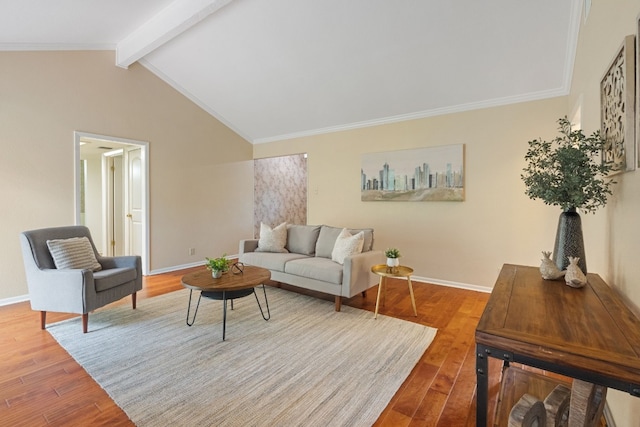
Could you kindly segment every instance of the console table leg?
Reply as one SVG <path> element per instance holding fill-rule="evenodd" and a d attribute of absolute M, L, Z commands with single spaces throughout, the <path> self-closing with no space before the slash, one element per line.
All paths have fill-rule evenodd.
<path fill-rule="evenodd" d="M 476 365 L 477 387 L 476 393 L 477 397 L 476 406 L 476 427 L 485 427 L 487 424 L 488 389 L 488 357 L 484 350 L 484 347 L 480 345 L 476 345 Z"/>

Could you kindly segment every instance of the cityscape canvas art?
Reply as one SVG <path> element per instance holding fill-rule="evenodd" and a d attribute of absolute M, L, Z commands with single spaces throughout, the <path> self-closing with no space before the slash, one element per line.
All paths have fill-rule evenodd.
<path fill-rule="evenodd" d="M 453 145 L 363 154 L 361 168 L 361 201 L 464 201 L 464 144 Z"/>

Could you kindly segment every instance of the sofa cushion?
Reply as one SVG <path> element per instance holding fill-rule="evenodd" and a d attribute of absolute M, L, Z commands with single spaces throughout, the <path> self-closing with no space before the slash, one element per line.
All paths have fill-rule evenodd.
<path fill-rule="evenodd" d="M 325 225 L 322 225 L 318 238 L 315 252 L 317 257 L 331 258 L 331 256 L 336 240 L 342 229 Z M 361 231 L 364 233 L 364 240 L 362 252 L 367 252 L 373 249 L 373 229 L 370 228 L 366 229 L 347 229 L 352 234 L 356 234 Z"/>
<path fill-rule="evenodd" d="M 336 240 L 332 253 L 331 260 L 343 265 L 346 257 L 361 253 L 364 241 L 364 234 L 362 231 L 354 235 L 352 235 L 346 228 L 341 231 Z"/>
<path fill-rule="evenodd" d="M 257 252 L 271 252 L 284 253 L 289 252 L 285 248 L 287 241 L 287 226 L 285 222 L 272 229 L 271 227 L 261 222 L 260 229 L 260 235 L 258 245 Z"/>
<path fill-rule="evenodd" d="M 132 267 L 123 267 L 119 268 L 107 269 L 94 273 L 95 290 L 98 292 L 113 288 L 136 279 L 137 275 L 136 269 Z"/>
<path fill-rule="evenodd" d="M 293 253 L 266 253 L 248 252 L 241 255 L 240 262 L 249 265 L 265 268 L 270 270 L 284 272 L 285 270 L 285 264 L 290 261 L 303 258 L 307 258 L 307 256 Z"/>
<path fill-rule="evenodd" d="M 343 277 L 343 266 L 326 258 L 316 257 L 308 257 L 287 262 L 285 266 L 285 273 L 291 274 L 330 283 L 341 285 Z"/>
<path fill-rule="evenodd" d="M 316 244 L 321 226 L 305 225 L 287 225 L 287 243 L 285 248 L 290 252 L 307 255 L 315 255 Z"/>
<path fill-rule="evenodd" d="M 66 239 L 57 239 L 47 240 L 46 242 L 57 269 L 89 269 L 94 271 L 98 271 L 102 269 L 96 258 L 91 244 L 87 237 L 74 237 Z"/>

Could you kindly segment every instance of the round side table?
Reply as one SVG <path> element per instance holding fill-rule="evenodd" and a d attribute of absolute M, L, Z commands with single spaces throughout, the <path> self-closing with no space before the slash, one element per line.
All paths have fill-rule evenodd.
<path fill-rule="evenodd" d="M 385 264 L 379 264 L 371 267 L 371 272 L 380 276 L 380 278 L 375 309 L 374 318 L 377 318 L 381 292 L 386 283 L 386 278 L 401 278 L 405 277 L 407 278 L 414 314 L 417 318 L 417 310 L 411 280 L 411 276 L 413 272 L 413 269 L 407 266 L 389 267 Z"/>

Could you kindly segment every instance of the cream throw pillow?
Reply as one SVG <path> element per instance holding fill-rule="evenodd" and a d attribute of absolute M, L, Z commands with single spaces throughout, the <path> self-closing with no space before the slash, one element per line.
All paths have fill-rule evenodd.
<path fill-rule="evenodd" d="M 287 227 L 286 222 L 279 225 L 272 229 L 271 227 L 261 222 L 260 229 L 260 235 L 258 245 L 256 252 L 269 252 L 286 253 L 289 251 L 284 248 L 287 242 Z"/>
<path fill-rule="evenodd" d="M 57 269 L 90 269 L 94 271 L 98 271 L 102 269 L 96 258 L 90 242 L 87 237 L 73 237 L 75 238 L 48 240 L 46 242 Z"/>
<path fill-rule="evenodd" d="M 337 237 L 331 256 L 332 260 L 342 265 L 346 257 L 358 254 L 362 252 L 364 241 L 364 232 L 360 232 L 352 236 L 348 230 L 344 228 Z"/>

